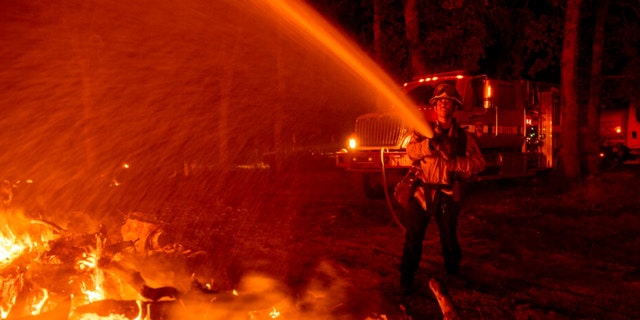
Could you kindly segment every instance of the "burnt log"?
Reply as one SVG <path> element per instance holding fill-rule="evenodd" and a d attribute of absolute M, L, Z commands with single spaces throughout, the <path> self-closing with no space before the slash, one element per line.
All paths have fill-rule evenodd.
<path fill-rule="evenodd" d="M 28 320 L 69 320 L 69 315 L 71 308 L 71 299 L 66 299 L 61 301 L 59 305 L 54 309 L 50 311 L 43 312 L 39 314 L 35 315 L 31 315 L 23 316 L 19 318 L 9 318 L 7 319 Z"/>
<path fill-rule="evenodd" d="M 74 311 L 74 314 L 80 316 L 84 314 L 95 314 L 102 317 L 106 317 L 112 315 L 122 315 L 130 319 L 134 319 L 140 312 L 138 304 L 136 300 L 123 300 L 105 299 L 77 307 Z M 72 320 L 75 317 L 71 317 Z"/>
<path fill-rule="evenodd" d="M 457 310 L 453 301 L 446 287 L 442 282 L 435 278 L 431 278 L 429 282 L 429 286 L 435 295 L 439 305 L 443 314 L 443 320 L 458 320 L 460 319 L 458 315 Z"/>

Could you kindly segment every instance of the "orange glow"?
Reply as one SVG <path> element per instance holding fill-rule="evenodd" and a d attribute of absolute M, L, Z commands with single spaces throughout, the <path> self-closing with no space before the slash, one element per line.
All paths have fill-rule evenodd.
<path fill-rule="evenodd" d="M 410 142 L 411 136 L 406 136 L 408 137 L 405 137 L 401 145 L 402 148 L 406 148 L 409 142 Z"/>
<path fill-rule="evenodd" d="M 619 126 L 615 128 L 615 132 L 619 134 L 622 132 L 621 127 Z"/>
<path fill-rule="evenodd" d="M 140 320 L 144 319 L 145 315 L 143 311 L 145 309 L 143 306 L 143 305 L 142 301 L 138 300 L 136 300 L 136 302 L 138 309 L 138 314 L 136 318 L 133 320 Z"/>
<path fill-rule="evenodd" d="M 50 231 L 46 233 L 45 229 L 39 236 L 39 239 L 33 239 L 28 231 L 34 227 L 31 223 L 30 219 L 26 218 L 21 211 L 0 211 L 0 270 L 10 264 L 18 257 L 27 251 L 48 249 L 46 243 L 58 237 Z"/>
<path fill-rule="evenodd" d="M 415 104 L 397 88 L 395 81 L 364 53 L 327 22 L 316 12 L 299 1 L 257 1 L 270 7 L 300 30 L 309 35 L 325 48 L 329 49 L 336 59 L 344 63 L 378 92 L 386 101 L 386 105 L 393 106 L 395 111 L 419 132 L 428 137 L 433 137 L 433 131 L 420 115 Z"/>
<path fill-rule="evenodd" d="M 115 314 L 111 314 L 107 316 L 102 316 L 95 314 L 83 314 L 81 318 L 79 319 L 86 320 L 129 320 L 129 318 L 128 318 L 123 315 Z M 136 320 L 143 320 L 141 319 L 137 319 L 136 317 Z"/>
<path fill-rule="evenodd" d="M 269 314 L 269 317 L 273 319 L 275 319 L 279 317 L 280 315 L 280 313 L 274 306 L 272 310 Z"/>
<path fill-rule="evenodd" d="M 97 235 L 96 238 L 96 248 L 91 252 L 84 255 L 84 259 L 78 261 L 77 263 L 79 270 L 91 271 L 90 284 L 83 281 L 81 287 L 82 292 L 84 295 L 82 304 L 103 300 L 106 298 L 103 287 L 104 283 L 104 273 L 98 266 L 98 262 L 102 254 L 103 242 Z"/>
<path fill-rule="evenodd" d="M 357 146 L 357 142 L 355 138 L 350 138 L 348 142 L 348 147 L 351 149 L 355 149 Z"/>
<path fill-rule="evenodd" d="M 30 314 L 33 315 L 39 315 L 44 305 L 47 301 L 49 297 L 49 294 L 47 290 L 43 289 L 41 289 L 42 297 L 38 300 L 40 301 L 34 301 L 28 305 L 31 309 Z M 34 299 L 38 299 L 37 295 Z"/>
<path fill-rule="evenodd" d="M 25 217 L 22 211 L 14 210 L 0 210 L 0 270 L 3 270 L 11 265 L 17 259 L 33 252 L 37 253 L 48 249 L 48 242 L 59 237 L 50 230 L 46 229 L 40 230 L 40 226 L 33 224 L 29 218 Z M 19 274 L 14 276 L 9 276 L 0 280 L 3 281 L 2 299 L 0 301 L 0 315 L 3 319 L 8 316 L 16 302 L 17 297 L 23 285 L 23 274 Z M 28 298 L 29 302 L 26 307 L 29 314 L 34 315 L 39 314 L 44 305 L 48 299 L 49 295 L 48 291 L 43 289 L 34 289 Z M 33 259 L 38 259 L 35 253 Z"/>
<path fill-rule="evenodd" d="M 27 246 L 23 244 L 23 241 L 18 241 L 16 236 L 12 232 L 11 230 L 5 230 L 0 238 L 0 264 L 3 266 L 10 264 L 13 260 L 22 254 L 27 248 Z"/>

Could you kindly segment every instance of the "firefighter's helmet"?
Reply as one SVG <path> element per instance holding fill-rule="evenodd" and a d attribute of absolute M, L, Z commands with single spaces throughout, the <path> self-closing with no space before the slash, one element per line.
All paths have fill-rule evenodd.
<path fill-rule="evenodd" d="M 457 104 L 458 107 L 462 105 L 462 100 L 456 88 L 452 85 L 448 83 L 441 83 L 436 86 L 432 97 L 429 102 L 433 105 L 437 100 L 442 99 L 447 99 L 452 101 Z"/>

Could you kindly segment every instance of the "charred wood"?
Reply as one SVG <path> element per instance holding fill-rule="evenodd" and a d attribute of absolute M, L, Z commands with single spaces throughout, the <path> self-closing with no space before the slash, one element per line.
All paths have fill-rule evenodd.
<path fill-rule="evenodd" d="M 436 278 L 431 278 L 429 282 L 429 286 L 435 295 L 440 307 L 443 314 L 443 320 L 460 320 L 455 305 L 445 285 Z"/>
<path fill-rule="evenodd" d="M 129 319 L 133 319 L 139 314 L 139 308 L 135 300 L 123 300 L 105 299 L 78 307 L 74 310 L 74 314 L 77 314 L 79 317 L 84 314 L 95 314 L 102 317 L 105 317 L 116 314 L 123 315 Z"/>

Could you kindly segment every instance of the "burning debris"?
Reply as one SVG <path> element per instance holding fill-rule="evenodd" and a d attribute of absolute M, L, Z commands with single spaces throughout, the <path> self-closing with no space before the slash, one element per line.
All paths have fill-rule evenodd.
<path fill-rule="evenodd" d="M 128 218 L 119 235 L 107 234 L 108 229 L 103 227 L 94 232 L 82 233 L 63 228 L 51 222 L 29 218 L 19 211 L 6 209 L 0 215 L 0 310 L 2 319 L 155 319 L 182 318 L 176 315 L 175 309 L 190 304 L 233 300 L 237 293 L 213 289 L 211 284 L 200 282 L 193 276 L 176 271 L 175 267 L 204 253 L 186 249 L 176 244 L 161 245 L 163 229 L 154 223 Z M 169 265 L 173 267 L 160 271 Z"/>

